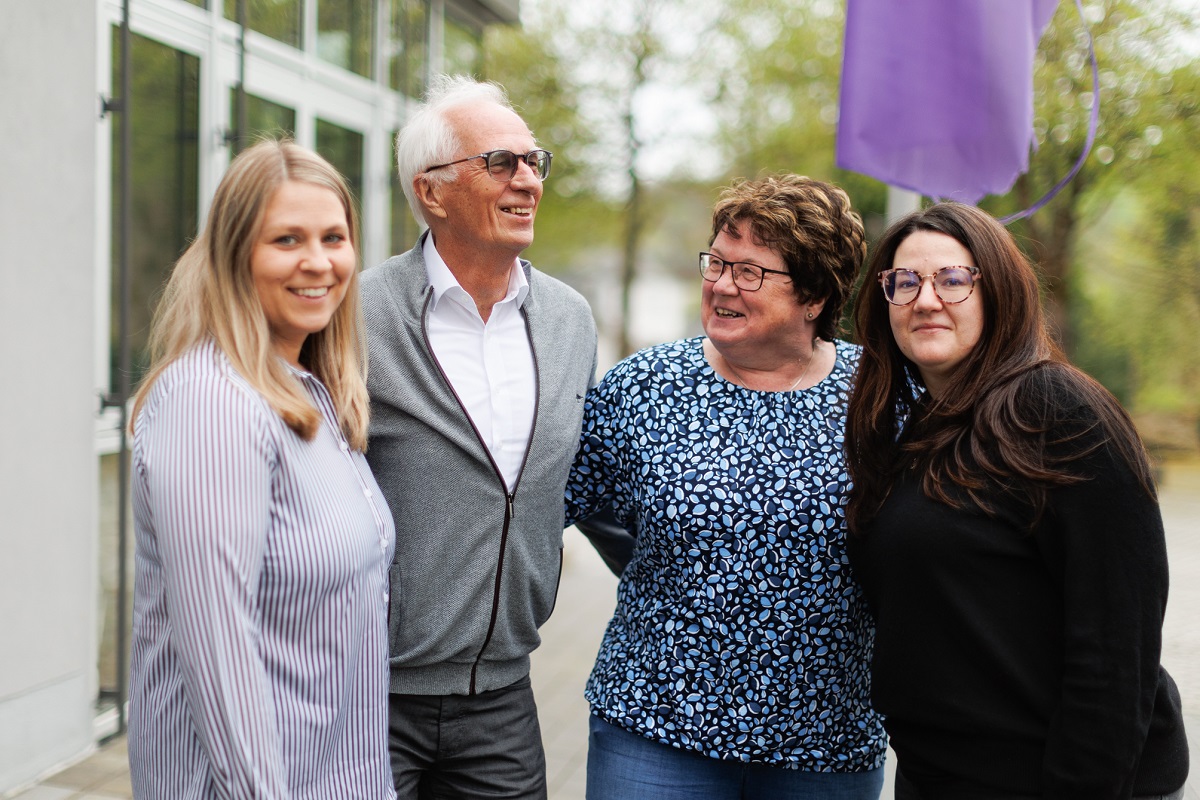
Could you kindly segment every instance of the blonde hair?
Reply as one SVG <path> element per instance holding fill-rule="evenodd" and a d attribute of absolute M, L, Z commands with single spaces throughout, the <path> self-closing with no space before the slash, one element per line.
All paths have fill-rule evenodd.
<path fill-rule="evenodd" d="M 151 367 L 134 399 L 131 428 L 154 383 L 168 365 L 201 342 L 212 338 L 244 379 L 259 392 L 294 432 L 311 441 L 319 427 L 322 417 L 305 390 L 273 348 L 269 326 L 251 275 L 251 256 L 269 200 L 284 182 L 297 181 L 333 190 L 345 210 L 352 246 L 358 247 L 359 225 L 350 190 L 342 176 L 323 157 L 290 141 L 263 140 L 236 156 L 219 184 L 204 227 L 176 264 L 154 315 L 150 337 Z M 326 328 L 307 337 L 298 360 L 328 388 L 343 435 L 356 450 L 366 450 L 369 402 L 366 387 L 366 349 L 358 292 L 358 269 L 352 273 L 344 298 Z"/>

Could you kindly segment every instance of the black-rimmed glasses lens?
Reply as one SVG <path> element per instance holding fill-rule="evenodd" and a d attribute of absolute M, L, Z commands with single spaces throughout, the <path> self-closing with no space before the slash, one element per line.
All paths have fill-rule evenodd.
<path fill-rule="evenodd" d="M 756 291 L 762 286 L 766 273 L 780 274 L 791 277 L 789 272 L 769 269 L 747 262 L 731 262 L 725 261 L 710 253 L 702 252 L 699 255 L 699 267 L 702 277 L 709 282 L 715 282 L 719 281 L 727 266 L 730 270 L 735 286 L 744 291 Z"/>
<path fill-rule="evenodd" d="M 958 266 L 948 266 L 939 269 L 929 275 L 922 275 L 914 271 L 905 269 L 890 269 L 879 273 L 879 280 L 886 299 L 890 304 L 902 306 L 910 304 L 918 297 L 923 281 L 927 278 L 931 280 L 937 297 L 945 304 L 956 304 L 965 301 L 972 293 L 974 284 L 978 279 L 980 270 L 976 267 Z"/>
<path fill-rule="evenodd" d="M 426 172 L 476 159 L 484 159 L 488 175 L 499 182 L 512 181 L 521 162 L 527 164 L 540 181 L 544 181 L 550 173 L 552 158 L 552 152 L 542 149 L 536 149 L 520 155 L 507 150 L 496 150 L 471 156 L 453 161 L 428 167 Z"/>

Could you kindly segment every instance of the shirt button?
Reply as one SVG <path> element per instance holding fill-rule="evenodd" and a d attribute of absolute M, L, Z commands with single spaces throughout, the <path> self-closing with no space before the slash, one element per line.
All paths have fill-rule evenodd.
<path fill-rule="evenodd" d="M 339 444 L 339 448 L 344 452 L 346 452 L 349 450 L 349 446 L 347 442 L 341 441 Z"/>
<path fill-rule="evenodd" d="M 372 491 L 369 489 L 364 489 L 364 495 L 366 498 L 370 498 L 374 495 L 372 495 Z"/>

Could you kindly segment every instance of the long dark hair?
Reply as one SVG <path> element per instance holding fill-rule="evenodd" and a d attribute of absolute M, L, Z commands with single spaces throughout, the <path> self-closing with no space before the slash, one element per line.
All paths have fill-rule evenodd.
<path fill-rule="evenodd" d="M 1113 396 L 1097 382 L 1069 364 L 1051 338 L 1041 309 L 1037 276 L 1009 232 L 986 212 L 960 203 L 940 203 L 901 218 L 887 230 L 875 248 L 854 308 L 855 330 L 863 352 L 848 410 L 846 442 L 848 466 L 853 485 L 846 513 L 851 530 L 859 530 L 875 516 L 900 472 L 915 463 L 920 469 L 923 492 L 932 499 L 960 508 L 967 499 L 986 513 L 995 513 L 993 488 L 1000 487 L 1021 497 L 1033 510 L 1033 520 L 1042 512 L 1048 488 L 1084 480 L 1070 465 L 1091 451 L 1054 446 L 1082 433 L 1078 426 L 1059 427 L 1086 408 L 1082 423 L 1099 427 L 1148 493 L 1154 493 L 1148 458 L 1130 418 Z M 975 291 L 981 295 L 984 321 L 979 341 L 946 382 L 951 389 L 935 399 L 921 393 L 919 371 L 900 351 L 891 330 L 887 300 L 875 285 L 874 276 L 891 267 L 897 249 L 906 238 L 921 230 L 949 235 L 971 253 L 981 275 Z"/>

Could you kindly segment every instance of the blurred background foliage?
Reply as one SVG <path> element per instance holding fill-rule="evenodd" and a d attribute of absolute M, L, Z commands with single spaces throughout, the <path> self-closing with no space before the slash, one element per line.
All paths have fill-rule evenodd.
<path fill-rule="evenodd" d="M 564 0 L 525 0 L 522 28 L 493 28 L 486 37 L 484 77 L 503 83 L 542 143 L 556 153 L 530 257 L 538 266 L 565 274 L 593 300 L 601 327 L 619 355 L 650 343 L 632 335 L 631 286 L 649 276 L 673 276 L 694 286 L 695 252 L 708 245 L 710 207 L 721 187 L 738 178 L 785 170 L 833 181 L 847 190 L 874 237 L 884 228 L 888 188 L 869 177 L 834 167 L 845 3 L 832 0 L 613 0 L 601 5 Z M 1095 0 L 1085 3 L 1086 30 L 1074 3 L 1063 0 L 1040 44 L 1035 73 L 1035 133 L 1038 145 L 1029 169 L 1006 195 L 986 198 L 980 205 L 1000 217 L 1028 207 L 1066 175 L 1083 152 L 1094 95 L 1087 32 L 1093 37 L 1100 73 L 1099 125 L 1092 152 L 1075 178 L 1039 212 L 1009 226 L 1043 275 L 1045 306 L 1072 361 L 1103 381 L 1135 415 L 1146 439 L 1161 454 L 1197 450 L 1200 415 L 1200 164 L 1200 36 L 1195 6 L 1139 0 Z"/>

